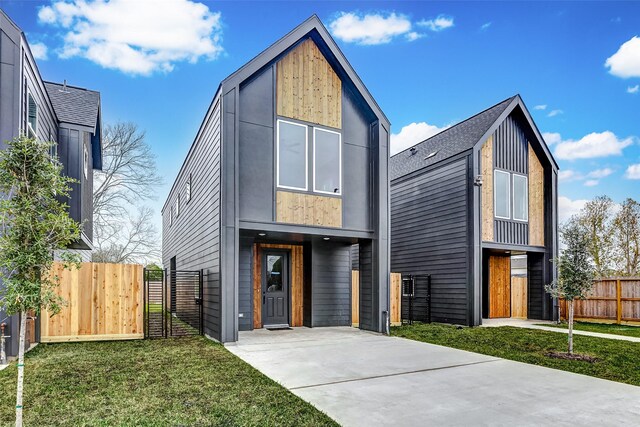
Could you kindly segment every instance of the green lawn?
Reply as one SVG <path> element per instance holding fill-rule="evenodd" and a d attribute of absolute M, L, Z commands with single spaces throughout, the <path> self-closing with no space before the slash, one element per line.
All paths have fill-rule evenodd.
<path fill-rule="evenodd" d="M 124 425 L 131 426 L 196 425 L 255 426 L 278 425 L 336 425 L 330 418 L 257 371 L 229 352 L 223 346 L 199 337 L 190 338 L 111 342 L 56 344 L 42 344 L 28 354 L 26 360 L 25 409 L 25 425 L 36 426 L 50 425 L 103 426 Z M 14 415 L 14 399 L 17 368 L 14 362 L 10 367 L 0 372 L 0 425 L 11 425 Z"/>
<path fill-rule="evenodd" d="M 594 363 L 566 360 L 548 357 L 544 353 L 555 352 L 567 352 L 567 335 L 554 332 L 513 327 L 469 328 L 458 328 L 450 325 L 417 323 L 411 326 L 399 326 L 391 329 L 392 335 L 470 351 L 532 364 L 554 368 L 640 386 L 640 343 L 582 336 L 574 336 L 574 352 L 595 357 L 599 360 Z"/>
<path fill-rule="evenodd" d="M 640 337 L 640 326 L 634 326 L 610 324 L 583 322 L 574 322 L 574 329 L 578 330 L 594 332 L 611 334 L 635 337 Z M 567 329 L 569 325 L 565 322 L 558 324 L 540 324 L 543 326 L 548 326 Z"/>

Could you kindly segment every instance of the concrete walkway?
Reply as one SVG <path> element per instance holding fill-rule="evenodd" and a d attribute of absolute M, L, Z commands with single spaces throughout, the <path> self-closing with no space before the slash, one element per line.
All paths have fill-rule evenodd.
<path fill-rule="evenodd" d="M 541 324 L 547 323 L 551 324 L 551 322 L 538 320 L 506 318 L 502 319 L 483 319 L 483 327 L 491 327 L 510 326 L 531 329 L 543 330 L 552 332 L 556 332 L 568 334 L 568 330 L 551 326 L 541 326 Z M 586 331 L 583 331 L 574 329 L 574 335 L 580 335 L 617 340 L 635 342 L 640 343 L 640 337 L 635 337 Z"/>
<path fill-rule="evenodd" d="M 447 426 L 530 425 L 578 426 L 583 425 L 613 426 L 635 424 L 640 418 L 640 388 L 628 385 L 420 342 L 394 337 L 389 337 L 345 327 L 341 328 L 298 328 L 280 331 L 257 330 L 250 332 L 240 332 L 239 342 L 226 348 L 345 426 L 393 425 L 398 426 L 427 425 Z"/>

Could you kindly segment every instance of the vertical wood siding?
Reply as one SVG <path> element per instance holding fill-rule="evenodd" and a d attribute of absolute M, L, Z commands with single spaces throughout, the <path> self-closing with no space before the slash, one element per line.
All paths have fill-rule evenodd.
<path fill-rule="evenodd" d="M 544 189 L 544 181 L 545 177 L 544 170 L 540 161 L 529 143 L 528 151 L 529 161 L 529 178 L 528 182 L 529 188 L 529 245 L 545 246 L 544 219 L 544 202 L 545 198 Z"/>
<path fill-rule="evenodd" d="M 494 143 L 493 136 L 490 136 L 481 148 L 481 170 L 483 181 L 481 191 L 481 201 L 482 207 L 481 211 L 482 221 L 482 241 L 494 242 L 494 189 L 493 180 L 494 160 L 493 149 Z"/>
<path fill-rule="evenodd" d="M 342 227 L 342 198 L 331 197 L 284 191 L 277 191 L 276 204 L 276 214 L 277 222 L 315 226 L 331 227 L 338 228 Z"/>

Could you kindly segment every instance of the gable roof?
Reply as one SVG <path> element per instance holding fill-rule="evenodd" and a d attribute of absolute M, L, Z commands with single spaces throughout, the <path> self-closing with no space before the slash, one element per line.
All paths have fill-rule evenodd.
<path fill-rule="evenodd" d="M 353 85 L 378 118 L 385 123 L 388 131 L 390 122 L 372 96 L 322 23 L 318 16 L 314 14 L 306 20 L 222 81 L 223 94 L 227 92 L 228 88 L 238 85 L 247 79 L 295 46 L 304 37 L 311 36 L 321 50 L 328 50 L 333 58 L 326 57 L 341 78 L 347 78 Z"/>
<path fill-rule="evenodd" d="M 477 144 L 484 141 L 515 108 L 519 107 L 537 139 L 540 143 L 542 150 L 552 164 L 557 169 L 557 165 L 519 95 L 515 95 L 502 101 L 487 109 L 403 151 L 392 156 L 389 163 L 389 174 L 391 180 L 395 179 L 439 162 L 471 149 Z"/>
<path fill-rule="evenodd" d="M 99 92 L 82 88 L 50 82 L 44 82 L 45 87 L 50 98 L 59 121 L 74 124 L 90 127 L 95 130 L 99 124 L 100 94 Z"/>

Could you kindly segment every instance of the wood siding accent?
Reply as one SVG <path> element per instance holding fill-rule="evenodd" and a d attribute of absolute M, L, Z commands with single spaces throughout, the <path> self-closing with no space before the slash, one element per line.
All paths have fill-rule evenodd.
<path fill-rule="evenodd" d="M 511 316 L 511 281 L 510 256 L 499 256 L 491 255 L 489 259 L 489 299 L 490 303 L 489 312 L 489 318 L 507 318 Z"/>
<path fill-rule="evenodd" d="M 98 340 L 139 339 L 144 338 L 143 311 L 144 306 L 143 295 L 143 266 L 130 264 L 81 263 L 81 269 L 65 270 L 62 263 L 55 262 L 52 267 L 51 276 L 58 276 L 60 281 L 56 291 L 67 303 L 60 313 L 52 317 L 45 309 L 41 315 L 41 342 L 92 341 Z"/>
<path fill-rule="evenodd" d="M 342 227 L 342 200 L 339 198 L 283 191 L 277 191 L 276 202 L 276 222 L 315 226 L 319 226 L 339 228 Z"/>
<path fill-rule="evenodd" d="M 253 245 L 253 296 L 254 300 L 253 309 L 253 328 L 262 328 L 262 249 L 282 249 L 290 251 L 290 308 L 290 326 L 294 327 L 303 326 L 303 296 L 304 276 L 303 253 L 303 246 L 299 245 L 273 244 L 267 244 L 262 243 Z"/>
<path fill-rule="evenodd" d="M 527 307 L 528 303 L 527 292 L 527 277 L 511 277 L 511 317 L 525 319 L 527 318 Z"/>
<path fill-rule="evenodd" d="M 545 246 L 544 219 L 544 170 L 538 157 L 529 143 L 529 175 L 528 179 L 529 191 L 529 244 L 536 246 Z"/>
<path fill-rule="evenodd" d="M 303 41 L 276 64 L 276 93 L 277 115 L 282 116 L 335 128 L 341 128 L 342 116 L 341 81 L 316 44 L 310 38 Z"/>
<path fill-rule="evenodd" d="M 359 327 L 359 316 L 360 294 L 360 288 L 359 271 L 355 270 L 352 270 L 352 291 L 351 296 L 352 302 L 351 306 L 352 316 L 352 327 Z"/>
<path fill-rule="evenodd" d="M 481 171 L 483 180 L 481 189 L 482 219 L 482 241 L 494 242 L 494 200 L 493 169 L 493 136 L 490 136 L 481 148 Z"/>

